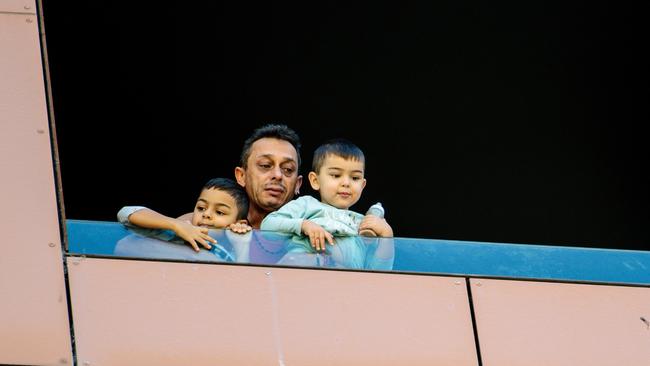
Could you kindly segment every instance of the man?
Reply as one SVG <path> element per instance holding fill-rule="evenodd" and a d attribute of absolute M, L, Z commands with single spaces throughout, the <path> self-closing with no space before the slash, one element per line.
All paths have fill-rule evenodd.
<path fill-rule="evenodd" d="M 244 142 L 240 162 L 240 166 L 235 168 L 235 177 L 238 183 L 246 190 L 249 200 L 248 223 L 255 229 L 259 229 L 262 221 L 269 213 L 278 209 L 293 198 L 298 193 L 302 183 L 302 177 L 299 173 L 300 159 L 300 141 L 296 132 L 284 125 L 268 124 L 255 130 L 249 138 Z"/>
<path fill-rule="evenodd" d="M 234 172 L 237 183 L 244 187 L 249 198 L 249 208 L 247 218 L 248 224 L 254 229 L 259 229 L 262 221 L 269 213 L 278 209 L 293 198 L 298 193 L 302 183 L 302 177 L 299 173 L 300 160 L 300 139 L 296 132 L 287 126 L 280 124 L 266 124 L 254 130 L 244 143 L 240 159 L 240 166 L 236 167 Z M 210 241 L 214 244 L 215 240 L 209 237 L 207 229 L 189 225 L 187 236 L 195 239 L 189 243 L 195 251 L 200 251 L 197 243 L 207 249 L 211 249 Z M 146 210 L 147 215 L 161 219 L 174 220 L 149 209 L 139 206 L 128 206 L 123 208 L 129 215 L 139 210 Z M 267 247 L 259 240 L 254 240 L 260 250 L 268 254 L 275 255 L 278 249 L 267 249 L 272 243 L 267 243 Z M 194 213 L 188 213 L 176 218 L 182 221 L 190 221 Z M 239 230 L 236 226 L 230 228 L 234 231 L 242 233 L 248 230 Z"/>
<path fill-rule="evenodd" d="M 300 154 L 300 139 L 296 132 L 284 125 L 268 124 L 255 130 L 244 143 L 240 160 L 240 166 L 235 168 L 235 177 L 238 183 L 245 188 L 249 199 L 248 224 L 255 229 L 259 229 L 262 221 L 269 213 L 277 210 L 292 199 L 298 193 L 302 183 L 302 176 L 298 174 L 301 161 Z M 275 263 L 285 255 L 287 250 L 284 240 L 266 238 L 259 233 L 253 232 L 248 247 L 247 259 L 252 263 Z"/>
<path fill-rule="evenodd" d="M 278 209 L 293 198 L 298 193 L 302 183 L 302 176 L 298 174 L 300 163 L 300 139 L 296 132 L 285 125 L 277 124 L 268 124 L 256 129 L 244 143 L 240 159 L 240 166 L 236 167 L 234 172 L 237 183 L 244 187 L 249 198 L 248 223 L 253 229 L 259 229 L 262 221 L 269 213 Z M 182 215 L 179 219 L 187 219 L 191 218 L 191 213 Z"/>

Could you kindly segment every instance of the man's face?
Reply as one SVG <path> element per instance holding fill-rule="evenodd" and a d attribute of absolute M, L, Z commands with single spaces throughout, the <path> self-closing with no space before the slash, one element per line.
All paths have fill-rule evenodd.
<path fill-rule="evenodd" d="M 267 212 L 275 211 L 287 202 L 293 198 L 295 192 L 300 186 L 302 182 L 302 177 L 298 175 L 297 151 L 289 142 L 273 138 L 263 138 L 253 143 L 247 163 L 247 167 L 237 175 L 238 183 L 244 186 L 251 202 Z"/>

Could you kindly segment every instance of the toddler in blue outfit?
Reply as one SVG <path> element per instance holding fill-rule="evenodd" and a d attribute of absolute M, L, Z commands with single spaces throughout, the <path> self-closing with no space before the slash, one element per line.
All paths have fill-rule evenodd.
<path fill-rule="evenodd" d="M 319 253 L 325 251 L 341 266 L 347 268 L 374 268 L 385 269 L 385 264 L 366 263 L 366 246 L 359 236 L 360 231 L 370 230 L 380 238 L 393 237 L 393 230 L 383 217 L 362 214 L 349 210 L 360 198 L 366 183 L 364 174 L 365 164 L 365 157 L 360 148 L 347 140 L 335 139 L 322 144 L 314 153 L 312 168 L 308 175 L 309 183 L 314 190 L 319 192 L 320 201 L 310 196 L 303 196 L 287 203 L 278 210 L 267 215 L 261 224 L 261 230 L 281 232 L 293 234 L 292 240 L 294 244 L 287 255 L 299 253 Z M 389 256 L 383 258 L 392 262 L 392 244 Z M 381 262 L 383 255 L 373 257 Z"/>

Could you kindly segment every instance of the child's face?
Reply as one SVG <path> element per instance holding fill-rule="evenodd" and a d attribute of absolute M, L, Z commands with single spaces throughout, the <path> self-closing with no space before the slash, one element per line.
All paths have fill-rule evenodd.
<path fill-rule="evenodd" d="M 309 172 L 309 178 L 312 188 L 320 193 L 321 201 L 335 207 L 342 209 L 347 209 L 358 201 L 366 184 L 366 180 L 364 177 L 364 163 L 360 161 L 348 160 L 336 155 L 329 155 L 325 158 L 324 163 L 319 172 Z"/>
<path fill-rule="evenodd" d="M 217 189 L 212 188 L 208 189 L 203 189 L 199 197 L 196 202 L 192 218 L 192 225 L 199 226 L 210 228 L 222 229 L 237 221 L 238 209 L 235 201 L 233 197 L 227 193 Z"/>

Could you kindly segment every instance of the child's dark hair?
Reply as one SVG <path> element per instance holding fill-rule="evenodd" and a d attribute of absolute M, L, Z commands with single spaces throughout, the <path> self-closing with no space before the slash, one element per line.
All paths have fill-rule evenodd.
<path fill-rule="evenodd" d="M 240 159 L 240 166 L 246 168 L 247 168 L 247 162 L 250 155 L 253 143 L 262 138 L 273 138 L 289 142 L 296 150 L 297 154 L 297 164 L 299 169 L 301 162 L 301 155 L 300 151 L 301 145 L 300 139 L 298 135 L 294 130 L 283 124 L 267 124 L 256 129 L 244 142 Z"/>
<path fill-rule="evenodd" d="M 329 155 L 333 155 L 338 156 L 347 160 L 351 159 L 357 161 L 359 161 L 365 164 L 365 158 L 364 154 L 360 148 L 351 142 L 345 139 L 338 138 L 329 140 L 319 146 L 314 152 L 312 164 L 312 171 L 318 173 L 322 166 L 326 157 Z"/>
<path fill-rule="evenodd" d="M 215 189 L 220 190 L 232 196 L 236 203 L 238 211 L 237 220 L 247 219 L 249 200 L 244 188 L 231 179 L 225 178 L 212 178 L 203 187 L 202 189 Z"/>

